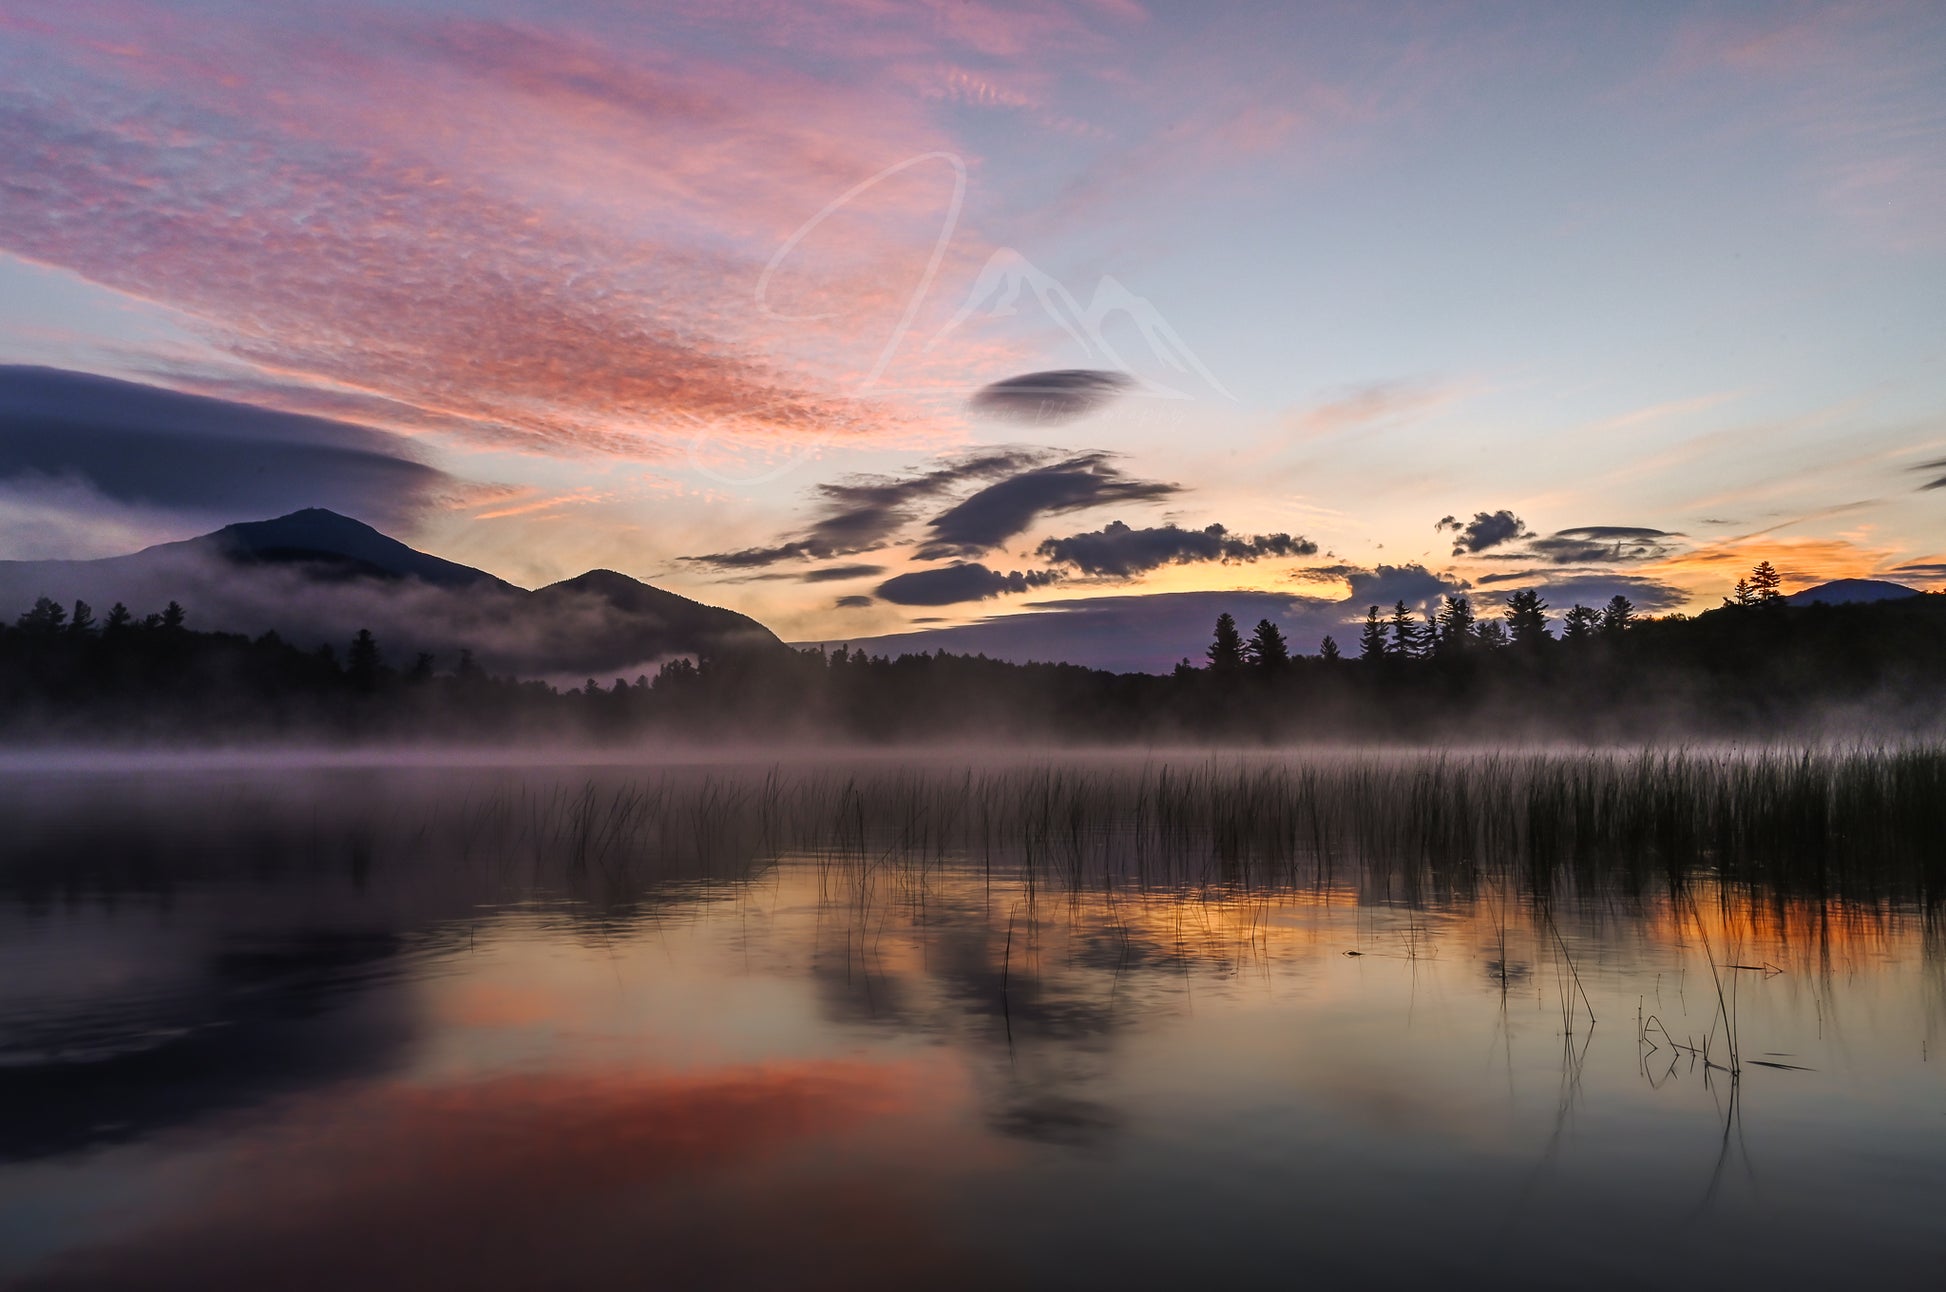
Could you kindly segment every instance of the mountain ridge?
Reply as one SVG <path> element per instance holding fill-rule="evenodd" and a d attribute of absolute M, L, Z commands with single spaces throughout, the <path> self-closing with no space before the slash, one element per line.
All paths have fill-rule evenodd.
<path fill-rule="evenodd" d="M 737 612 L 699 602 L 612 570 L 594 570 L 530 591 L 487 572 L 420 551 L 362 521 L 325 508 L 307 508 L 268 520 L 237 522 L 203 535 L 94 560 L 0 561 L 0 594 L 25 607 L 41 596 L 106 606 L 119 601 L 141 612 L 175 599 L 205 626 L 254 635 L 271 630 L 292 641 L 339 646 L 360 628 L 370 628 L 392 651 L 447 653 L 468 649 L 483 665 L 531 674 L 638 668 L 675 656 L 786 650 L 769 628 Z"/>

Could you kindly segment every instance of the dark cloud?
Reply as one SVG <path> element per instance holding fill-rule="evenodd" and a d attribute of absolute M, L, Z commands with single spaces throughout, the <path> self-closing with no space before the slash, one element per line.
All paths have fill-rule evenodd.
<path fill-rule="evenodd" d="M 1035 554 L 1053 563 L 1072 566 L 1089 575 L 1130 576 L 1168 564 L 1185 564 L 1215 561 L 1253 561 L 1266 558 L 1316 555 L 1319 546 L 1310 540 L 1281 533 L 1253 537 L 1233 536 L 1219 523 L 1200 530 L 1185 530 L 1173 524 L 1136 530 L 1116 520 L 1099 530 L 1044 541 Z"/>
<path fill-rule="evenodd" d="M 1094 452 L 1022 471 L 978 491 L 930 521 L 931 536 L 917 554 L 923 559 L 979 555 L 1029 528 L 1039 517 L 1079 511 L 1099 505 L 1159 500 L 1178 493 L 1179 485 L 1126 478 L 1107 453 Z"/>
<path fill-rule="evenodd" d="M 1928 473 L 1946 470 L 1946 458 L 1919 464 L 1907 470 L 1915 472 Z M 1920 491 L 1929 491 L 1946 488 L 1946 475 L 1941 475 L 1918 487 Z"/>
<path fill-rule="evenodd" d="M 1369 606 L 1390 607 L 1403 600 L 1412 609 L 1430 610 L 1445 596 L 1465 591 L 1472 586 L 1468 581 L 1448 573 L 1436 573 L 1417 563 L 1368 567 L 1341 563 L 1295 570 L 1290 576 L 1293 581 L 1312 583 L 1345 582 L 1351 593 L 1342 603 L 1352 615 L 1361 616 Z"/>
<path fill-rule="evenodd" d="M 0 480 L 20 483 L 76 481 L 108 503 L 154 508 L 224 521 L 254 519 L 317 506 L 364 516 L 381 525 L 404 524 L 440 492 L 458 487 L 450 476 L 415 459 L 408 439 L 354 424 L 58 369 L 0 366 Z"/>
<path fill-rule="evenodd" d="M 975 394 L 970 405 L 978 412 L 1020 420 L 1051 422 L 1068 420 L 1103 406 L 1134 383 L 1125 373 L 1104 370 L 1072 369 L 1029 373 L 989 384 Z"/>
<path fill-rule="evenodd" d="M 812 583 L 820 583 L 874 576 L 884 573 L 885 566 L 872 564 L 849 564 L 822 568 L 805 572 L 801 577 L 803 582 Z"/>
<path fill-rule="evenodd" d="M 873 598 L 865 595 L 849 595 L 838 598 L 835 603 L 836 608 L 859 608 L 873 605 Z"/>
<path fill-rule="evenodd" d="M 965 484 L 1017 472 L 1048 459 L 1048 450 L 1009 448 L 952 460 L 932 470 L 904 477 L 864 476 L 817 486 L 823 513 L 801 537 L 773 546 L 682 559 L 725 569 L 760 568 L 785 561 L 840 557 L 880 548 L 915 517 L 914 505 Z"/>
<path fill-rule="evenodd" d="M 1939 580 L 1946 579 L 1946 562 L 1923 562 L 1902 565 L 1891 571 L 1892 577 L 1928 580 Z"/>
<path fill-rule="evenodd" d="M 1448 574 L 1434 573 L 1416 562 L 1398 566 L 1381 564 L 1371 569 L 1352 568 L 1344 576 L 1352 591 L 1347 603 L 1361 610 L 1370 605 L 1390 606 L 1402 600 L 1413 608 L 1423 608 L 1436 602 L 1445 595 L 1464 591 L 1470 586 L 1468 582 Z"/>
<path fill-rule="evenodd" d="M 880 585 L 875 592 L 879 598 L 892 604 L 914 606 L 936 606 L 978 601 L 1009 593 L 1020 593 L 1055 582 L 1061 575 L 1052 571 L 1015 571 L 1003 574 L 980 564 L 960 562 L 940 568 L 918 571 L 897 576 Z"/>
<path fill-rule="evenodd" d="M 1688 600 L 1688 594 L 1669 584 L 1641 576 L 1594 572 L 1563 574 L 1553 570 L 1531 570 L 1521 572 L 1496 574 L 1483 577 L 1480 583 L 1493 585 L 1513 583 L 1524 589 L 1533 588 L 1557 615 L 1577 603 L 1599 608 L 1617 594 L 1627 596 L 1638 611 L 1653 613 L 1678 608 Z"/>
<path fill-rule="evenodd" d="M 1494 553 L 1491 559 L 1528 560 L 1538 558 L 1557 565 L 1610 564 L 1658 560 L 1673 554 L 1677 545 L 1672 541 L 1685 537 L 1678 533 L 1643 527 L 1609 526 L 1587 526 L 1563 530 L 1549 536 L 1530 538 L 1522 552 Z"/>
<path fill-rule="evenodd" d="M 1508 510 L 1503 509 L 1492 513 L 1478 511 L 1470 521 L 1463 522 L 1450 514 L 1436 523 L 1436 530 L 1450 531 L 1456 535 L 1452 555 L 1459 556 L 1478 553 L 1508 542 L 1533 537 L 1522 520 Z"/>

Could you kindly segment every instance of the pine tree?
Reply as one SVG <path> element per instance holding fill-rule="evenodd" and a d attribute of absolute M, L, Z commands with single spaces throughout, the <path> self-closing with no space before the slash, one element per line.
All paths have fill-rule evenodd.
<path fill-rule="evenodd" d="M 1247 659 L 1256 668 L 1266 673 L 1277 673 L 1288 665 L 1290 657 L 1287 641 L 1279 628 L 1266 617 L 1258 623 L 1245 650 Z"/>
<path fill-rule="evenodd" d="M 348 651 L 346 674 L 354 687 L 362 692 L 370 692 L 376 688 L 380 663 L 380 655 L 375 639 L 369 630 L 361 628 L 353 639 Z"/>
<path fill-rule="evenodd" d="M 97 625 L 90 604 L 78 599 L 74 604 L 73 610 L 69 620 L 68 631 L 72 636 L 79 637 L 91 635 L 96 631 Z"/>
<path fill-rule="evenodd" d="M 1242 667 L 1244 660 L 1242 639 L 1233 616 L 1227 612 L 1222 612 L 1216 622 L 1212 644 L 1207 649 L 1206 653 L 1211 671 L 1219 673 L 1233 673 Z"/>
<path fill-rule="evenodd" d="M 1611 599 L 1601 617 L 1600 627 L 1603 634 L 1608 637 L 1618 637 L 1633 625 L 1635 617 L 1633 604 L 1625 595 L 1617 594 Z"/>
<path fill-rule="evenodd" d="M 16 629 L 35 635 L 50 635 L 60 630 L 66 622 L 68 612 L 60 604 L 45 596 L 40 596 L 28 611 L 16 620 Z"/>
<path fill-rule="evenodd" d="M 1512 644 L 1517 648 L 1534 650 L 1551 640 L 1545 613 L 1548 607 L 1536 590 L 1524 589 L 1510 594 L 1504 614 Z"/>
<path fill-rule="evenodd" d="M 1506 626 L 1501 620 L 1485 620 L 1475 624 L 1474 633 L 1476 641 L 1482 649 L 1496 650 L 1507 647 L 1509 642 Z"/>
<path fill-rule="evenodd" d="M 1460 654 L 1472 644 L 1475 615 L 1468 598 L 1462 594 L 1447 594 L 1435 620 L 1433 641 L 1435 653 L 1444 656 Z"/>
<path fill-rule="evenodd" d="M 1321 640 L 1319 648 L 1319 657 L 1328 662 L 1335 662 L 1341 659 L 1340 649 L 1332 636 L 1327 633 Z"/>
<path fill-rule="evenodd" d="M 178 632 L 183 629 L 186 618 L 186 613 L 184 609 L 178 602 L 171 600 L 167 605 L 162 613 L 159 626 L 165 631 Z"/>
<path fill-rule="evenodd" d="M 1386 624 L 1377 605 L 1370 606 L 1361 631 L 1359 644 L 1361 660 L 1382 660 L 1388 653 Z"/>
<path fill-rule="evenodd" d="M 1748 579 L 1739 579 L 1733 590 L 1732 596 L 1724 599 L 1723 607 L 1747 607 L 1756 604 L 1756 592 Z"/>
<path fill-rule="evenodd" d="M 132 619 L 131 614 L 125 605 L 118 601 L 112 606 L 103 628 L 104 635 L 117 635 L 126 630 Z"/>
<path fill-rule="evenodd" d="M 1418 658 L 1422 648 L 1421 630 L 1405 602 L 1402 600 L 1396 603 L 1391 620 L 1391 640 L 1390 653 L 1399 658 L 1407 659 Z"/>
<path fill-rule="evenodd" d="M 1765 560 L 1757 564 L 1753 569 L 1749 578 L 1749 585 L 1756 602 L 1761 604 L 1775 602 L 1782 599 L 1781 586 L 1781 576 L 1769 560 Z"/>
<path fill-rule="evenodd" d="M 1594 636 L 1601 619 L 1600 612 L 1577 602 L 1563 617 L 1564 628 L 1563 641 L 1581 641 L 1590 639 Z"/>

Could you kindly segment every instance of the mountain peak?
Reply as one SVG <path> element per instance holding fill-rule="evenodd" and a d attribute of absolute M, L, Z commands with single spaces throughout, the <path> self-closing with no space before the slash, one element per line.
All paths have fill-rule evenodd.
<path fill-rule="evenodd" d="M 229 560 L 253 563 L 289 563 L 328 567 L 344 573 L 390 578 L 411 578 L 440 587 L 509 586 L 489 573 L 420 552 L 363 522 L 324 508 L 307 508 L 269 520 L 233 523 L 196 542 L 210 544 Z"/>
<path fill-rule="evenodd" d="M 1888 581 L 1865 579 L 1841 579 L 1799 591 L 1788 596 L 1785 601 L 1793 605 L 1824 604 L 1836 605 L 1897 600 L 1919 595 L 1919 590 Z"/>

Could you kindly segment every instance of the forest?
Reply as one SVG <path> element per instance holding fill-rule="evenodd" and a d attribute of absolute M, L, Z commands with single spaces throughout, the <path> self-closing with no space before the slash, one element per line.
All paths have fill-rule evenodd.
<path fill-rule="evenodd" d="M 783 739 L 878 743 L 960 739 L 1025 740 L 1067 744 L 1343 741 L 1389 743 L 1509 738 L 1581 741 L 1907 735 L 1939 731 L 1946 716 L 1946 594 L 1855 604 L 1788 605 L 1767 562 L 1710 612 L 1643 617 L 1621 596 L 1600 607 L 1571 606 L 1557 617 L 1535 591 L 1513 592 L 1498 615 L 1479 615 L 1465 595 L 1448 596 L 1427 615 L 1402 604 L 1370 608 L 1348 650 L 1327 636 L 1316 655 L 1293 655 L 1277 626 L 1266 619 L 1246 633 L 1227 613 L 1170 675 L 1116 674 L 1063 663 L 1016 663 L 948 652 L 877 656 L 847 649 L 750 649 L 666 660 L 651 674 L 567 687 L 486 672 L 471 657 L 393 659 L 367 629 L 349 629 L 343 647 L 302 648 L 277 636 L 197 631 L 192 612 L 175 603 L 139 619 L 119 604 L 101 618 L 84 602 L 67 607 L 45 596 L 0 632 L 0 733 L 15 743 L 97 744 L 268 740 L 525 742 L 551 739 L 619 743 L 654 737 L 744 743 Z"/>

